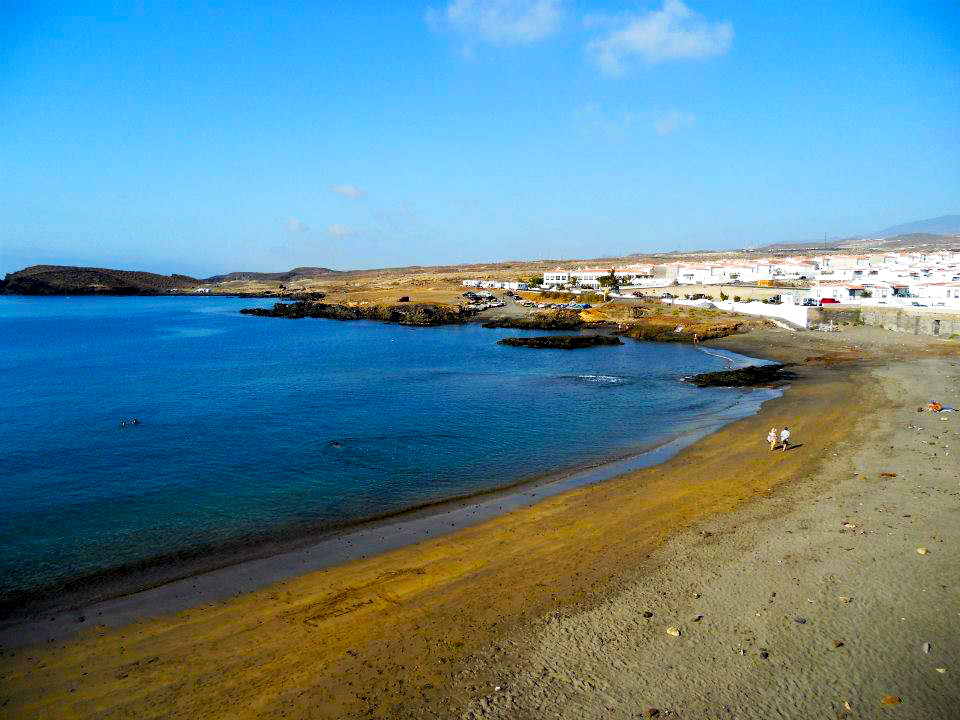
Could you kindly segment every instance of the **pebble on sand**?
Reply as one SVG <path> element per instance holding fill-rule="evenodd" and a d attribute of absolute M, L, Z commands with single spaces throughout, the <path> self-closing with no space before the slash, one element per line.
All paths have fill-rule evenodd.
<path fill-rule="evenodd" d="M 900 696 L 887 695 L 882 699 L 882 703 L 886 705 L 896 705 L 902 702 Z"/>
<path fill-rule="evenodd" d="M 643 617 L 648 619 L 653 617 L 654 613 L 650 611 L 644 611 L 643 613 Z"/>
<path fill-rule="evenodd" d="M 666 631 L 667 634 L 676 637 L 680 637 L 681 633 L 680 629 L 675 626 L 669 626 Z"/>
<path fill-rule="evenodd" d="M 929 551 L 926 547 L 920 547 L 916 549 L 917 554 L 922 555 L 926 555 L 930 552 Z"/>
<path fill-rule="evenodd" d="M 929 654 L 931 650 L 932 646 L 930 642 L 926 642 L 921 646 L 922 650 L 925 654 Z"/>
<path fill-rule="evenodd" d="M 650 718 L 659 717 L 660 713 L 659 709 L 653 707 L 645 709 L 644 714 L 644 718 Z"/>

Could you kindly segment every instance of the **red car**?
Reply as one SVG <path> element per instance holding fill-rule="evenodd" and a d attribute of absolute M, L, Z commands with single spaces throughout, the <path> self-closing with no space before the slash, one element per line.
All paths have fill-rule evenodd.
<path fill-rule="evenodd" d="M 822 298 L 820 301 L 820 305 L 831 304 L 839 304 L 839 300 L 834 298 Z"/>

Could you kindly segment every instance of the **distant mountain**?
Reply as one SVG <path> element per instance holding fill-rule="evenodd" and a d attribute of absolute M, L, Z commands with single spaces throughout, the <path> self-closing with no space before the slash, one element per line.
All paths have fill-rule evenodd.
<path fill-rule="evenodd" d="M 0 284 L 0 292 L 25 295 L 151 295 L 174 291 L 189 291 L 200 285 L 200 281 L 188 276 L 175 274 L 168 276 L 145 272 L 83 267 L 47 265 L 35 265 L 7 275 Z"/>
<path fill-rule="evenodd" d="M 204 283 L 216 283 L 236 281 L 268 281 L 291 282 L 337 274 L 341 272 L 327 268 L 319 267 L 300 267 L 284 272 L 233 272 L 204 279 Z"/>
<path fill-rule="evenodd" d="M 869 234 L 870 237 L 879 238 L 886 238 L 899 235 L 921 234 L 952 235 L 960 234 L 960 215 L 945 215 L 939 217 L 905 223 L 889 227 L 879 231 Z"/>

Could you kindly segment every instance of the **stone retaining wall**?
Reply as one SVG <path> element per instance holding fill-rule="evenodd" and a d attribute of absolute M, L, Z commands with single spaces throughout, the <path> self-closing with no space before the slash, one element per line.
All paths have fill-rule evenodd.
<path fill-rule="evenodd" d="M 931 335 L 943 337 L 960 336 L 960 313 L 954 310 L 943 310 L 932 308 L 914 308 L 906 309 L 863 306 L 858 308 L 817 308 L 811 314 L 811 323 L 845 322 L 856 323 L 879 327 L 892 331 L 920 335 Z"/>

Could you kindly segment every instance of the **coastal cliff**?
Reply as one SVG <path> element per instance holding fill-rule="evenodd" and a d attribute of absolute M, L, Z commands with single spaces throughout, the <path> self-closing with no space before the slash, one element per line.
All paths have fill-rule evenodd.
<path fill-rule="evenodd" d="M 310 318 L 319 318 L 339 320 L 373 320 L 415 326 L 437 326 L 464 323 L 471 313 L 458 306 L 449 306 L 437 304 L 411 303 L 388 305 L 360 305 L 356 306 L 308 301 L 300 301 L 292 303 L 277 303 L 271 308 L 245 308 L 240 311 L 244 314 L 265 317 L 275 317 L 291 319 Z"/>

